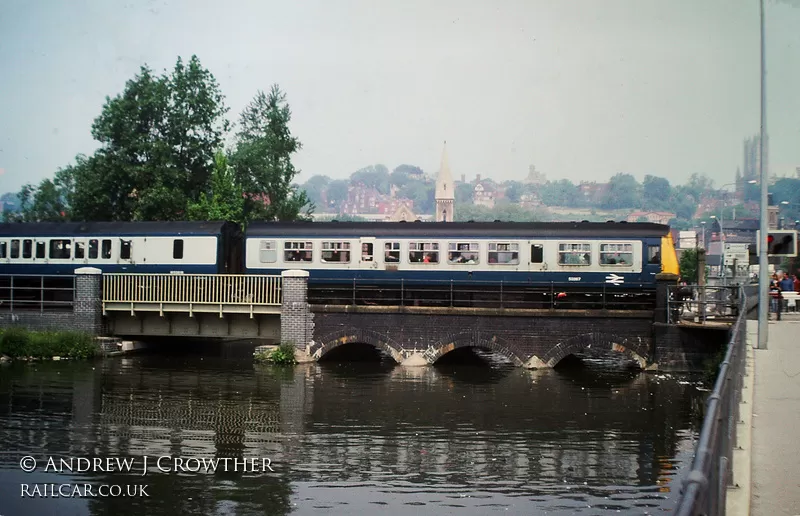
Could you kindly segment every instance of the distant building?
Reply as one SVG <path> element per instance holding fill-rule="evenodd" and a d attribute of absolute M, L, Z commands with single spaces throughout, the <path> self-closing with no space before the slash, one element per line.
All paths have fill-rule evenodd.
<path fill-rule="evenodd" d="M 487 181 L 483 181 L 478 180 L 474 186 L 473 195 L 473 204 L 484 206 L 491 209 L 495 206 L 497 195 L 497 193 L 494 185 Z"/>
<path fill-rule="evenodd" d="M 602 183 L 581 181 L 577 187 L 580 194 L 583 197 L 584 201 L 590 204 L 595 204 L 601 202 L 603 198 L 608 192 L 610 187 L 609 183 Z"/>
<path fill-rule="evenodd" d="M 534 165 L 529 165 L 529 171 L 528 175 L 522 182 L 525 184 L 542 185 L 547 183 L 546 175 L 541 172 L 536 170 Z"/>
<path fill-rule="evenodd" d="M 636 211 L 629 214 L 626 219 L 627 222 L 637 222 L 644 218 L 648 222 L 660 224 L 668 224 L 670 220 L 676 217 L 676 214 L 671 212 L 649 211 Z"/>
<path fill-rule="evenodd" d="M 443 150 L 440 168 L 437 178 L 435 192 L 435 220 L 438 222 L 454 222 L 454 201 L 455 189 L 447 158 L 446 141 Z"/>

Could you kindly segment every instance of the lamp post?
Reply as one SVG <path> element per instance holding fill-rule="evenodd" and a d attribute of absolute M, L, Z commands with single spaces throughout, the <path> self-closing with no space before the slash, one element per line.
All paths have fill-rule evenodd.
<path fill-rule="evenodd" d="M 760 12 L 760 130 L 759 153 L 759 172 L 761 185 L 760 198 L 760 244 L 759 248 L 758 337 L 758 349 L 767 349 L 768 335 L 768 259 L 767 253 L 768 213 L 767 209 L 768 197 L 767 171 L 765 167 L 766 109 L 765 27 L 764 0 L 759 0 Z"/>

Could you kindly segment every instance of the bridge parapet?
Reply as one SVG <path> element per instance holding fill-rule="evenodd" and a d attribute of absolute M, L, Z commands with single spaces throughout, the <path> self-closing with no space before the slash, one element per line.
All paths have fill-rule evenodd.
<path fill-rule="evenodd" d="M 252 318 L 255 314 L 280 313 L 282 288 L 281 277 L 273 275 L 227 275 L 205 274 L 152 274 L 119 273 L 103 275 L 102 304 L 103 314 L 114 311 L 127 311 L 133 314 L 140 311 L 147 312 L 185 312 L 191 316 L 194 312 L 209 313 L 249 313 Z"/>

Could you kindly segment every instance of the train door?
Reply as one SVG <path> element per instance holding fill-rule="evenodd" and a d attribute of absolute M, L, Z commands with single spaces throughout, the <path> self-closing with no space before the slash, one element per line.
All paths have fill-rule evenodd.
<path fill-rule="evenodd" d="M 377 248 L 376 239 L 373 237 L 362 237 L 359 241 L 359 269 L 371 269 L 378 268 L 376 256 Z"/>
<path fill-rule="evenodd" d="M 529 241 L 528 244 L 529 257 L 528 264 L 528 270 L 533 271 L 543 271 L 548 269 L 544 251 L 545 249 L 545 241 Z"/>

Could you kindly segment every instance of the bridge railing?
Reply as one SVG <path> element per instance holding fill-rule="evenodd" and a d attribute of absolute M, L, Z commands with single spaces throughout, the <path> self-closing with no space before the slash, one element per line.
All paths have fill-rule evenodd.
<path fill-rule="evenodd" d="M 47 275 L 0 275 L 0 312 L 17 312 L 22 311 L 29 312 L 34 311 L 40 313 L 58 311 L 69 311 L 73 309 L 75 286 L 75 276 Z"/>
<path fill-rule="evenodd" d="M 688 285 L 673 285 L 668 288 L 668 298 L 667 302 L 668 308 L 668 323 L 677 324 L 682 320 L 691 319 L 697 322 L 704 323 L 709 319 L 715 319 L 721 317 L 737 317 L 742 307 L 740 300 L 742 286 L 710 286 Z"/>
<path fill-rule="evenodd" d="M 281 305 L 281 276 L 253 275 L 178 274 L 151 274 L 118 273 L 103 275 L 103 303 L 130 303 L 239 305 Z"/>
<path fill-rule="evenodd" d="M 583 309 L 652 310 L 655 305 L 655 288 L 638 285 L 617 286 L 603 283 L 574 285 L 567 288 L 550 282 L 524 283 L 442 280 L 418 281 L 389 281 L 358 279 L 345 283 L 329 280 L 315 279 L 309 282 L 308 303 L 318 305 L 407 306 L 496 308 L 517 309 Z"/>
<path fill-rule="evenodd" d="M 691 469 L 684 480 L 676 513 L 679 516 L 707 515 L 712 516 L 725 514 L 727 487 L 732 483 L 732 455 L 737 436 L 737 425 L 746 358 L 746 310 L 742 308 L 731 330 L 731 336 L 724 359 L 720 366 L 714 387 L 706 402 L 706 410 Z M 746 306 L 746 300 L 742 292 L 739 299 L 741 308 Z"/>

